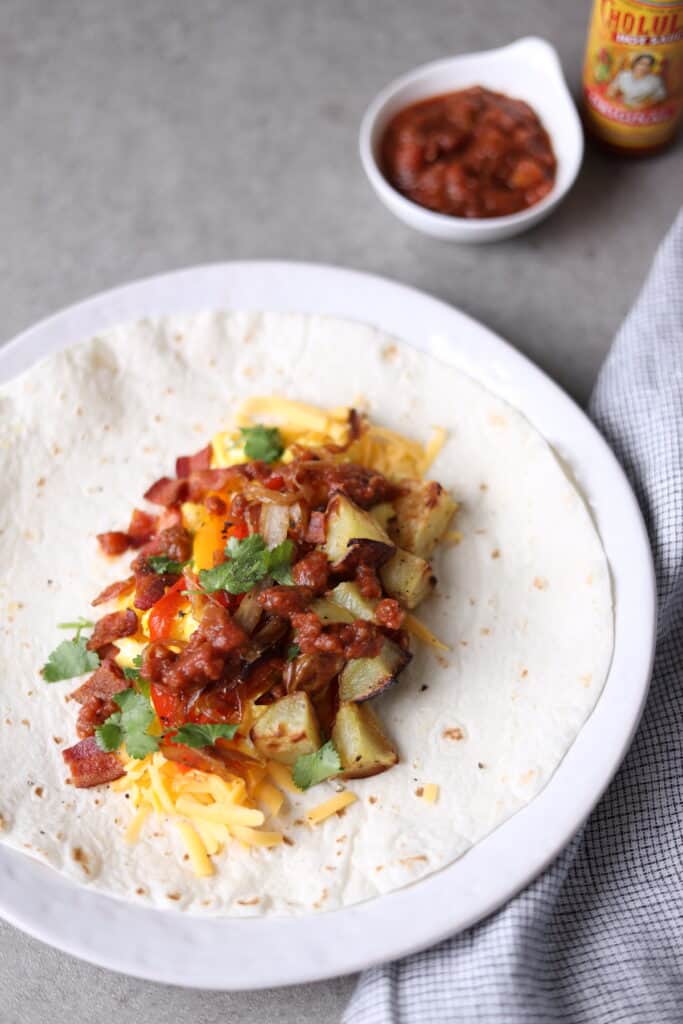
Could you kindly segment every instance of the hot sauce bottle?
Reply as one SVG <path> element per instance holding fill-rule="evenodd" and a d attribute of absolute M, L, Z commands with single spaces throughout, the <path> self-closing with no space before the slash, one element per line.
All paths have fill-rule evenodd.
<path fill-rule="evenodd" d="M 661 150 L 673 140 L 683 112 L 683 0 L 595 0 L 588 36 L 583 77 L 584 117 L 588 130 L 609 148 L 628 154 L 643 155 Z"/>

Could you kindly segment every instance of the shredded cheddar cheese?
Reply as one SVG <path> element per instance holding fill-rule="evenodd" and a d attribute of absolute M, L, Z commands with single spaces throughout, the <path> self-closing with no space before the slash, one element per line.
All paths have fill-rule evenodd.
<path fill-rule="evenodd" d="M 425 643 L 441 651 L 448 651 L 452 649 L 442 642 L 416 617 L 410 613 L 406 613 L 404 621 L 405 628 L 415 637 Z"/>
<path fill-rule="evenodd" d="M 437 784 L 431 783 L 426 783 L 422 788 L 422 799 L 427 803 L 434 804 L 438 799 L 440 788 Z"/>
<path fill-rule="evenodd" d="M 344 790 L 313 808 L 308 812 L 306 817 L 309 824 L 314 825 L 319 824 L 331 816 L 337 813 L 356 801 L 357 797 L 354 793 L 348 790 Z"/>
<path fill-rule="evenodd" d="M 206 846 L 193 826 L 185 821 L 177 821 L 176 825 L 187 850 L 196 877 L 203 877 L 210 876 L 213 872 L 213 867 L 209 858 Z"/>
<path fill-rule="evenodd" d="M 129 759 L 125 766 L 127 774 L 112 784 L 112 790 L 129 793 L 135 813 L 126 830 L 125 839 L 132 844 L 138 840 L 143 826 L 150 813 L 173 820 L 185 847 L 194 873 L 200 878 L 214 873 L 211 857 L 219 853 L 232 838 L 247 846 L 273 847 L 283 841 L 280 832 L 261 830 L 266 814 L 253 805 L 253 798 L 264 800 L 270 813 L 278 813 L 270 808 L 280 808 L 284 798 L 272 784 L 265 783 L 267 789 L 263 792 L 263 781 L 256 787 L 252 798 L 244 780 L 237 776 L 229 781 L 211 773 L 190 769 L 164 758 L 163 754 L 156 752 L 141 760 Z"/>
<path fill-rule="evenodd" d="M 268 771 L 271 776 L 277 785 L 288 792 L 295 794 L 301 792 L 295 784 L 292 778 L 291 769 L 286 765 L 273 761 L 269 761 L 267 765 Z"/>
<path fill-rule="evenodd" d="M 376 470 L 394 481 L 409 477 L 423 477 L 444 445 L 447 435 L 443 428 L 435 428 L 429 441 L 423 445 L 387 428 L 367 424 L 360 437 L 351 443 L 351 409 L 347 407 L 325 410 L 307 404 L 273 396 L 248 398 L 239 408 L 236 417 L 237 428 L 260 423 L 278 427 L 285 445 L 282 459 L 286 464 L 295 456 L 291 446 L 318 447 L 326 445 L 349 446 L 339 457 Z M 248 461 L 238 430 L 217 433 L 212 440 L 212 467 L 226 467 Z M 186 505 L 182 506 L 184 520 L 188 526 L 198 514 Z"/>

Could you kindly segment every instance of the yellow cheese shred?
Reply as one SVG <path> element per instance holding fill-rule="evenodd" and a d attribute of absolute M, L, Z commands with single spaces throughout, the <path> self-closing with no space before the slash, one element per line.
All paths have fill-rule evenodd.
<path fill-rule="evenodd" d="M 264 805 L 271 816 L 276 816 L 282 808 L 284 801 L 284 796 L 280 789 L 265 780 L 254 789 L 254 796 L 256 800 Z"/>
<path fill-rule="evenodd" d="M 270 760 L 267 764 L 268 771 L 275 783 L 280 787 L 288 792 L 295 794 L 301 792 L 292 779 L 291 769 L 286 765 Z"/>
<path fill-rule="evenodd" d="M 394 481 L 407 478 L 420 478 L 424 476 L 442 448 L 447 438 L 446 431 L 440 427 L 434 428 L 431 438 L 424 444 L 410 439 L 395 431 L 368 422 L 360 437 L 351 442 L 351 407 L 343 407 L 327 410 L 308 404 L 276 396 L 256 396 L 244 401 L 238 410 L 235 419 L 238 429 L 217 433 L 212 440 L 212 467 L 225 467 L 247 461 L 239 428 L 261 423 L 278 427 L 285 446 L 282 459 L 286 464 L 295 456 L 291 446 L 318 447 L 328 445 L 349 446 L 336 457 L 339 461 L 353 461 L 376 470 Z M 183 513 L 188 522 L 197 517 L 195 510 L 183 505 Z"/>
<path fill-rule="evenodd" d="M 405 628 L 415 637 L 425 643 L 441 651 L 448 651 L 452 649 L 442 642 L 416 617 L 410 613 L 406 613 L 404 621 Z"/>
<path fill-rule="evenodd" d="M 150 812 L 149 806 L 141 806 L 137 811 L 133 819 L 127 827 L 125 835 L 126 842 L 133 844 L 138 840 L 142 826 Z"/>
<path fill-rule="evenodd" d="M 135 813 L 126 830 L 125 839 L 132 844 L 139 839 L 142 827 L 151 813 L 173 820 L 186 850 L 191 868 L 198 878 L 213 874 L 211 857 L 221 852 L 231 840 L 250 846 L 272 847 L 282 842 L 281 832 L 260 830 L 265 820 L 265 813 L 253 804 L 255 799 L 260 799 L 272 813 L 277 813 L 285 798 L 278 788 L 260 778 L 252 793 L 242 777 L 223 778 L 213 774 L 193 769 L 187 770 L 176 762 L 167 760 L 160 751 L 139 760 L 131 758 L 125 762 L 126 774 L 111 785 L 116 792 L 128 792 Z"/>
<path fill-rule="evenodd" d="M 281 833 L 273 831 L 263 831 L 243 826 L 235 825 L 231 830 L 233 835 L 238 839 L 247 845 L 256 846 L 263 846 L 270 847 L 280 845 L 283 841 L 283 837 Z"/>
<path fill-rule="evenodd" d="M 209 858 L 206 847 L 199 835 L 189 823 L 184 821 L 177 821 L 176 825 L 187 850 L 196 877 L 203 877 L 210 876 L 213 872 L 213 867 Z"/>
<path fill-rule="evenodd" d="M 422 799 L 429 804 L 433 804 L 438 800 L 440 788 L 437 784 L 431 783 L 427 783 L 423 785 Z"/>
<path fill-rule="evenodd" d="M 357 800 L 356 794 L 348 790 L 344 790 L 308 811 L 306 818 L 310 825 L 318 824 L 342 810 Z"/>

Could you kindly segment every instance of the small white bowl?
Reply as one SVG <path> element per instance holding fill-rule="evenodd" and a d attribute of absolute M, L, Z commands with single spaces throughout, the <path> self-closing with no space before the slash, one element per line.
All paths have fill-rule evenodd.
<path fill-rule="evenodd" d="M 576 178 L 583 157 L 583 133 L 578 115 L 564 78 L 557 52 L 549 43 L 539 37 L 526 37 L 502 48 L 443 59 L 420 67 L 395 80 L 377 95 L 366 111 L 361 124 L 359 141 L 361 161 L 372 186 L 383 203 L 406 224 L 422 232 L 444 240 L 474 243 L 500 240 L 523 232 L 547 216 L 564 197 Z M 516 214 L 492 218 L 461 218 L 433 212 L 409 200 L 390 185 L 380 169 L 378 157 L 380 143 L 387 124 L 398 111 L 421 99 L 478 85 L 526 101 L 535 110 L 549 134 L 557 160 L 557 174 L 552 190 L 537 204 Z"/>

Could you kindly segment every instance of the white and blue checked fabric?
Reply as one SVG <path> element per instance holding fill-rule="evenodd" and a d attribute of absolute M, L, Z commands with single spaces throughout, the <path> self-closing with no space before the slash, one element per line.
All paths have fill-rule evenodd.
<path fill-rule="evenodd" d="M 596 385 L 589 412 L 613 448 L 631 480 L 647 522 L 656 563 L 659 610 L 658 643 L 652 687 L 643 720 L 626 761 L 591 818 L 558 859 L 536 882 L 499 912 L 472 929 L 421 954 L 364 973 L 344 1016 L 345 1024 L 641 1024 L 683 1023 L 683 210 L 660 249 L 642 293 L 620 331 Z"/>

